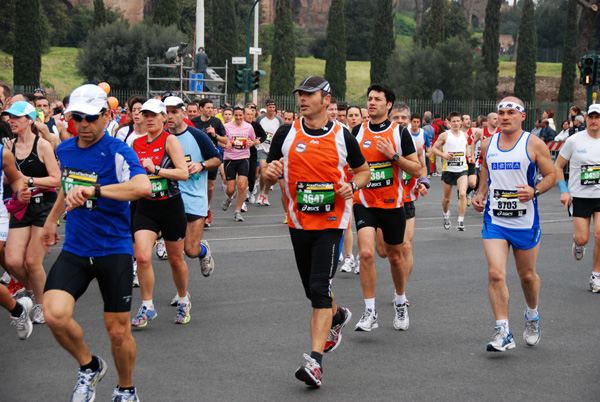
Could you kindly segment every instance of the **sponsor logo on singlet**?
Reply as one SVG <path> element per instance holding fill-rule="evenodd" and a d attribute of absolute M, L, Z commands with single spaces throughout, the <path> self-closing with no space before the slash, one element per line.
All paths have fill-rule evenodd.
<path fill-rule="evenodd" d="M 296 152 L 299 153 L 305 153 L 306 149 L 306 144 L 301 142 L 300 142 L 296 144 Z"/>
<path fill-rule="evenodd" d="M 520 162 L 493 162 L 491 165 L 491 169 L 494 170 L 519 170 L 521 169 L 520 164 Z"/>

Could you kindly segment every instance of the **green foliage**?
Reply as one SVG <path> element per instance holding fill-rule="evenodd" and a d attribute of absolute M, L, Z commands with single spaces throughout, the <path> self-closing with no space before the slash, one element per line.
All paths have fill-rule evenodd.
<path fill-rule="evenodd" d="M 273 46 L 274 50 L 271 63 L 270 88 L 270 93 L 274 95 L 290 95 L 295 85 L 295 48 L 293 32 L 293 23 L 291 9 L 289 0 L 276 0 L 276 11 L 274 39 Z"/>
<path fill-rule="evenodd" d="M 245 53 L 240 50 L 245 42 L 245 34 L 244 41 L 240 43 L 240 31 L 238 31 L 238 20 L 235 13 L 235 5 L 234 0 L 212 0 L 205 3 L 207 9 L 210 8 L 211 17 L 210 21 L 207 25 L 207 38 L 206 42 L 207 54 L 211 61 L 211 65 L 220 66 L 225 66 L 226 61 L 231 65 L 231 57 L 244 55 Z M 235 78 L 235 68 L 228 68 L 228 82 L 234 82 Z M 231 94 L 236 92 L 235 86 L 228 84 L 228 90 Z"/>
<path fill-rule="evenodd" d="M 376 8 L 371 6 L 365 6 L 365 0 L 345 0 L 346 43 L 346 54 L 347 60 L 360 60 L 365 61 L 370 60 L 369 45 L 372 41 L 371 40 L 373 32 L 373 21 L 375 17 Z M 316 39 L 313 48 L 322 49 L 320 54 L 313 50 L 312 54 L 317 58 L 324 58 L 325 45 L 317 46 L 319 39 Z"/>
<path fill-rule="evenodd" d="M 152 22 L 157 25 L 168 26 L 174 24 L 179 28 L 180 22 L 180 6 L 181 8 L 180 0 L 153 0 L 153 15 Z"/>
<path fill-rule="evenodd" d="M 46 36 L 49 46 L 55 46 L 60 45 L 65 42 L 67 34 L 67 28 L 70 24 L 69 10 L 64 2 L 60 0 L 46 0 L 42 2 L 43 14 L 46 19 L 45 27 L 46 31 Z"/>
<path fill-rule="evenodd" d="M 471 34 L 468 29 L 468 21 L 461 7 L 456 2 L 449 3 L 444 1 L 441 5 L 444 9 L 442 13 L 444 19 L 437 17 L 432 19 L 433 13 L 431 8 L 423 15 L 422 24 L 414 36 L 414 41 L 422 47 L 430 46 L 435 48 L 435 43 L 441 42 L 453 37 L 457 37 L 466 42 L 469 42 L 474 48 L 476 45 L 476 40 L 471 40 Z M 438 33 L 442 33 L 441 38 L 436 34 L 432 36 L 434 29 Z M 442 23 L 445 28 L 441 32 L 439 27 Z M 432 43 L 433 36 L 435 36 L 438 42 Z"/>
<path fill-rule="evenodd" d="M 567 14 L 566 18 L 564 34 L 563 59 L 561 77 L 561 82 L 559 90 L 558 99 L 559 102 L 574 102 L 574 81 L 576 77 L 576 70 L 575 66 L 577 61 L 574 54 L 574 50 L 577 44 L 577 24 L 571 23 L 577 19 L 577 0 L 568 0 Z"/>
<path fill-rule="evenodd" d="M 415 46 L 413 49 L 401 56 L 397 54 L 389 63 L 395 67 L 390 69 L 390 77 L 389 84 L 400 97 L 410 99 L 430 99 L 435 89 L 441 89 L 444 94 L 444 99 L 452 100 L 483 99 L 486 95 L 480 90 L 486 87 L 486 74 L 476 74 L 482 67 L 481 56 L 468 44 L 459 38 L 453 37 L 441 43 L 434 49 L 430 47 L 423 48 Z"/>
<path fill-rule="evenodd" d="M 303 28 L 294 24 L 294 33 L 296 52 L 296 57 L 308 57 L 312 54 L 311 51 L 315 39 L 308 34 Z M 260 27 L 259 40 L 259 44 L 262 49 L 262 56 L 273 55 L 273 46 L 275 26 L 273 22 L 272 24 L 267 24 Z M 324 52 L 322 58 L 324 58 Z"/>
<path fill-rule="evenodd" d="M 155 63 L 167 61 L 164 56 L 166 49 L 177 44 L 185 39 L 185 35 L 174 26 L 166 27 L 154 25 L 139 24 L 131 28 L 122 23 L 114 23 L 100 28 L 92 32 L 84 44 L 77 63 L 80 74 L 89 82 L 108 82 L 114 90 L 137 89 L 146 88 L 146 57 L 150 57 L 151 62 Z M 151 71 L 151 76 L 166 76 L 165 68 L 160 70 Z M 175 89 L 179 85 L 175 83 L 169 83 L 168 89 Z"/>
<path fill-rule="evenodd" d="M 437 44 L 443 42 L 445 37 L 445 30 L 446 26 L 445 21 L 445 14 L 448 6 L 448 2 L 444 0 L 432 0 L 431 8 L 427 11 L 429 22 L 428 30 L 426 31 L 427 39 L 426 45 L 435 48 Z"/>
<path fill-rule="evenodd" d="M 93 25 L 94 29 L 96 29 L 103 26 L 107 24 L 107 19 L 105 7 L 104 2 L 103 0 L 94 0 L 94 20 Z"/>
<path fill-rule="evenodd" d="M 499 31 L 500 23 L 499 14 L 502 0 L 488 0 L 485 16 L 485 26 L 483 36 L 482 54 L 484 71 L 483 74 L 489 76 L 488 86 L 484 90 L 487 99 L 494 100 L 497 98 L 498 75 L 500 42 L 499 44 Z"/>
<path fill-rule="evenodd" d="M 535 9 L 535 18 L 538 43 L 538 48 L 562 48 L 564 41 L 564 30 L 566 22 L 567 5 L 569 1 L 561 1 L 559 2 L 546 0 L 539 3 Z M 575 18 L 572 23 L 575 25 Z"/>
<path fill-rule="evenodd" d="M 524 3 L 521 20 L 519 27 L 517 50 L 517 59 L 514 92 L 515 96 L 526 102 L 531 102 L 535 101 L 535 95 L 536 79 L 535 79 L 537 55 L 537 39 L 536 32 L 533 0 L 525 0 Z"/>
<path fill-rule="evenodd" d="M 416 23 L 414 19 L 406 15 L 396 13 L 394 18 L 395 22 L 395 31 L 397 35 L 413 36 L 416 32 Z"/>
<path fill-rule="evenodd" d="M 346 53 L 345 28 L 343 0 L 332 0 L 328 15 L 328 22 L 326 34 L 327 39 L 325 77 L 331 85 L 332 90 L 332 94 L 335 98 L 344 99 L 346 95 Z"/>
<path fill-rule="evenodd" d="M 14 36 L 13 73 L 14 85 L 33 86 L 38 86 L 40 82 L 43 32 L 43 26 L 41 22 L 41 5 L 40 0 L 27 0 L 29 1 L 19 3 L 14 12 Z"/>
<path fill-rule="evenodd" d="M 387 67 L 388 61 L 393 54 L 395 46 L 394 21 L 393 0 L 376 0 L 376 16 L 373 22 L 373 38 L 377 38 L 377 40 L 372 40 L 370 56 L 371 66 L 370 72 L 371 82 L 376 82 L 383 83 L 387 81 L 388 75 Z"/>
<path fill-rule="evenodd" d="M 519 1 L 515 6 L 508 8 L 503 9 L 500 13 L 500 29 L 499 31 L 501 35 L 510 35 L 516 39 L 521 14 L 522 2 L 523 1 Z"/>

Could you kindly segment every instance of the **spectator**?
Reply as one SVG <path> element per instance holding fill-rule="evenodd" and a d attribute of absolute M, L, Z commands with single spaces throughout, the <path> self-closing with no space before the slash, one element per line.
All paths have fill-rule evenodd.
<path fill-rule="evenodd" d="M 205 52 L 203 47 L 199 47 L 197 52 L 195 55 L 194 60 L 194 64 L 195 72 L 197 73 L 201 73 L 203 74 L 203 78 L 206 79 L 207 69 L 207 67 L 209 63 L 209 59 Z"/>
<path fill-rule="evenodd" d="M 549 127 L 553 129 L 552 130 L 556 131 L 556 128 L 555 123 L 553 119 L 554 115 L 554 111 L 550 109 L 549 110 L 545 110 L 542 115 L 542 120 L 547 120 L 548 122 Z"/>
<path fill-rule="evenodd" d="M 554 138 L 554 141 L 564 142 L 569 136 L 569 122 L 570 121 L 567 120 L 563 121 L 562 126 L 563 130 Z"/>
<path fill-rule="evenodd" d="M 543 140 L 548 144 L 548 143 L 553 141 L 557 134 L 555 130 L 550 127 L 549 122 L 546 118 L 545 120 L 542 120 L 541 125 L 542 131 L 541 129 L 540 138 Z"/>
<path fill-rule="evenodd" d="M 531 134 L 541 138 L 541 134 L 542 128 L 541 126 L 542 120 L 536 120 L 535 124 L 535 128 L 531 131 Z"/>

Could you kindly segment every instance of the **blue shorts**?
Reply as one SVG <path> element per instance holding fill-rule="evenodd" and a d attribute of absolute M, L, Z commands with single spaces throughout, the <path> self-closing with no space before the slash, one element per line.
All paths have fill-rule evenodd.
<path fill-rule="evenodd" d="M 541 228 L 523 229 L 516 229 L 508 228 L 489 223 L 484 223 L 482 231 L 482 235 L 483 239 L 500 239 L 505 240 L 514 248 L 512 249 L 526 250 L 533 248 L 539 243 L 541 236 Z"/>

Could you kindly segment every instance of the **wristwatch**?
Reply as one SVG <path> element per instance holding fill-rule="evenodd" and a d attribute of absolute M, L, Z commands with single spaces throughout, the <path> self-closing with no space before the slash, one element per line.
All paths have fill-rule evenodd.
<path fill-rule="evenodd" d="M 161 167 L 159 166 L 155 166 L 155 175 L 158 175 L 161 169 Z"/>
<path fill-rule="evenodd" d="M 100 198 L 101 196 L 101 185 L 97 183 L 95 184 L 94 185 L 94 197 L 96 198 Z"/>
<path fill-rule="evenodd" d="M 534 190 L 534 197 L 537 198 L 540 194 L 539 188 L 538 190 L 537 187 L 534 186 L 533 188 Z"/>
<path fill-rule="evenodd" d="M 395 162 L 399 160 L 400 155 L 397 153 L 395 153 L 392 158 L 392 161 Z"/>
<path fill-rule="evenodd" d="M 355 182 L 351 181 L 349 181 L 349 185 L 350 183 L 352 188 L 353 193 L 359 190 L 358 186 Z"/>
<path fill-rule="evenodd" d="M 206 164 L 203 160 L 202 162 L 200 162 L 203 171 L 206 170 Z"/>
<path fill-rule="evenodd" d="M 33 183 L 34 181 L 33 177 L 30 177 L 28 180 L 28 187 L 33 187 Z"/>

